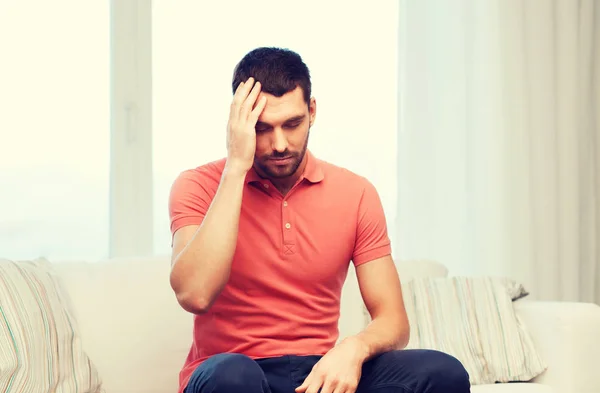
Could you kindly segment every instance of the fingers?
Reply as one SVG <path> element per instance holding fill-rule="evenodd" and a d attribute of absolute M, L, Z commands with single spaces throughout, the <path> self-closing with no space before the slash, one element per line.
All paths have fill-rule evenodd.
<path fill-rule="evenodd" d="M 315 378 L 315 376 L 314 372 L 311 372 L 306 378 L 302 384 L 294 390 L 298 393 L 304 393 L 302 392 L 310 393 L 318 391 L 318 388 L 315 391 L 313 387 L 318 378 Z M 320 382 L 318 387 L 319 387 L 321 386 Z M 309 392 L 309 389 L 313 389 L 311 390 Z"/>
<path fill-rule="evenodd" d="M 254 106 L 261 89 L 261 85 L 260 82 L 256 81 L 249 94 L 242 104 L 240 110 L 240 116 L 242 119 L 246 119 L 252 110 Z"/>
<path fill-rule="evenodd" d="M 357 388 L 357 384 L 349 383 L 340 383 L 342 382 L 338 383 L 334 392 L 335 393 L 355 393 L 355 392 Z"/>
<path fill-rule="evenodd" d="M 257 122 L 260 115 L 263 111 L 265 107 L 267 102 L 267 99 L 264 95 L 258 102 L 255 107 L 252 111 L 249 116 L 249 120 L 250 120 L 252 124 L 256 125 Z"/>
<path fill-rule="evenodd" d="M 231 103 L 230 114 L 230 119 L 233 119 L 237 117 L 239 112 L 239 108 L 241 104 L 247 95 L 246 91 L 248 87 L 243 81 L 238 86 L 235 92 Z"/>
<path fill-rule="evenodd" d="M 230 117 L 240 117 L 242 109 L 246 111 L 244 119 L 245 119 L 253 106 L 260 91 L 260 82 L 255 82 L 254 78 L 250 77 L 246 82 L 241 82 L 238 86 L 234 95 L 231 106 Z"/>
<path fill-rule="evenodd" d="M 357 385 L 352 383 L 340 381 L 340 380 L 321 377 L 310 374 L 305 380 L 302 385 L 301 385 L 294 390 L 298 393 L 318 393 L 320 390 L 320 393 L 355 393 Z"/>
<path fill-rule="evenodd" d="M 320 388 L 323 386 L 323 377 L 315 373 L 314 368 L 312 372 L 307 376 L 302 385 L 294 390 L 298 393 L 318 393 Z"/>
<path fill-rule="evenodd" d="M 331 380 L 325 380 L 325 382 L 322 387 L 320 392 L 323 393 L 334 393 L 335 387 L 336 389 L 336 384 Z M 317 390 L 316 392 L 318 392 L 318 387 Z"/>
<path fill-rule="evenodd" d="M 295 392 L 300 393 L 304 393 L 310 384 L 311 376 L 313 375 L 309 374 L 309 376 L 305 379 L 303 383 L 295 389 Z"/>
<path fill-rule="evenodd" d="M 323 381 L 324 380 L 315 378 L 315 379 L 312 380 L 306 390 L 306 393 L 318 393 L 320 389 L 323 385 Z"/>

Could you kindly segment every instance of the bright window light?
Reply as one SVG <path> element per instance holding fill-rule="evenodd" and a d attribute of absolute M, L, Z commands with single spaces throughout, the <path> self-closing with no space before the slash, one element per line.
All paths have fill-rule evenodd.
<path fill-rule="evenodd" d="M 108 251 L 108 190 L 110 125 L 109 110 L 109 3 L 101 1 L 55 0 L 21 0 L 0 2 L 0 146 L 0 258 L 27 259 L 43 256 L 52 259 L 93 259 L 105 257 Z"/>

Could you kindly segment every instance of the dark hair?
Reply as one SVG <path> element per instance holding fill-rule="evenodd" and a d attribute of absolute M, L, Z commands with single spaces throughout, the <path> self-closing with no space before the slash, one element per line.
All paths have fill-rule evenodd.
<path fill-rule="evenodd" d="M 276 97 L 280 97 L 300 86 L 303 91 L 304 99 L 309 105 L 311 94 L 311 82 L 309 69 L 298 54 L 288 49 L 269 47 L 262 47 L 253 50 L 246 54 L 236 66 L 233 74 L 232 89 L 235 92 L 239 84 L 252 77 L 261 83 L 261 90 Z"/>

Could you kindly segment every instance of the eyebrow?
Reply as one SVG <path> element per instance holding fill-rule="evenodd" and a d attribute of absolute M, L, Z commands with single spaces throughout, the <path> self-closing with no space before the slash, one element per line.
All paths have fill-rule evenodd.
<path fill-rule="evenodd" d="M 299 122 L 303 121 L 305 119 L 306 115 L 304 114 L 302 115 L 300 115 L 292 117 L 288 119 L 283 123 L 285 124 Z M 267 123 L 259 121 L 257 121 L 256 126 L 269 127 L 271 127 L 271 125 Z"/>

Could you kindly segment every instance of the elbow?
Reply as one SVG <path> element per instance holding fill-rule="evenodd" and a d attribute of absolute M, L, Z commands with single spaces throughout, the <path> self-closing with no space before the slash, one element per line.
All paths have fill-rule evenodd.
<path fill-rule="evenodd" d="M 170 284 L 176 296 L 177 301 L 184 310 L 193 314 L 200 315 L 209 311 L 214 301 L 208 297 L 189 289 L 182 285 L 181 280 L 177 279 L 176 275 L 171 272 L 170 279 Z"/>
<path fill-rule="evenodd" d="M 199 296 L 194 296 L 193 294 L 186 292 L 176 292 L 176 296 L 177 300 L 180 305 L 184 310 L 193 314 L 200 315 L 207 313 L 210 309 L 213 303 Z"/>
<path fill-rule="evenodd" d="M 408 322 L 404 322 L 406 323 L 401 323 L 397 333 L 395 343 L 396 343 L 395 348 L 396 349 L 404 349 L 408 344 L 410 340 L 410 326 Z"/>
<path fill-rule="evenodd" d="M 199 315 L 208 312 L 224 287 L 229 277 L 229 271 L 222 274 L 219 272 L 209 275 L 188 269 L 184 271 L 183 266 L 176 262 L 171 269 L 170 278 L 170 284 L 176 295 L 177 301 L 183 309 L 191 313 Z"/>
<path fill-rule="evenodd" d="M 399 348 L 403 349 L 409 344 L 410 338 L 410 329 L 409 325 L 406 325 L 406 327 L 401 333 L 398 342 Z"/>

